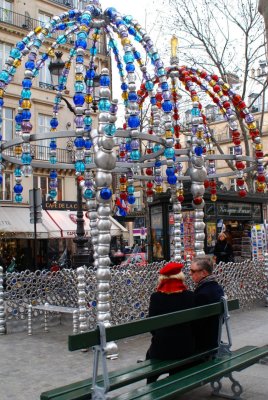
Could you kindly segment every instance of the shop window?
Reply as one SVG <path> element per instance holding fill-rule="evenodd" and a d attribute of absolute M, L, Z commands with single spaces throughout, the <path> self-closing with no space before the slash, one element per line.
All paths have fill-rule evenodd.
<path fill-rule="evenodd" d="M 8 141 L 13 139 L 14 131 L 14 112 L 12 108 L 4 107 L 3 110 L 3 120 L 2 125 L 3 139 L 4 141 Z"/>
<path fill-rule="evenodd" d="M 12 177 L 11 173 L 4 173 L 3 176 L 3 180 L 2 184 L 0 188 L 0 200 L 5 201 L 11 201 L 12 199 L 12 190 L 11 192 L 12 183 L 11 181 Z"/>
<path fill-rule="evenodd" d="M 11 1 L 4 0 L 0 0 L 0 20 L 4 22 L 11 23 L 12 23 L 12 18 L 13 12 L 12 14 L 13 6 L 13 2 Z"/>
<path fill-rule="evenodd" d="M 4 66 L 6 60 L 9 56 L 10 52 L 12 48 L 13 47 L 9 44 L 4 43 L 0 43 L 0 70 L 2 70 Z"/>

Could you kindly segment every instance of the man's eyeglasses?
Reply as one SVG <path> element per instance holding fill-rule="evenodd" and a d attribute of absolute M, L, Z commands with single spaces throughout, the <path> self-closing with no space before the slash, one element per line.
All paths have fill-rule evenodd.
<path fill-rule="evenodd" d="M 192 274 L 202 271 L 202 269 L 197 269 L 193 270 L 195 269 L 190 269 L 190 273 Z"/>

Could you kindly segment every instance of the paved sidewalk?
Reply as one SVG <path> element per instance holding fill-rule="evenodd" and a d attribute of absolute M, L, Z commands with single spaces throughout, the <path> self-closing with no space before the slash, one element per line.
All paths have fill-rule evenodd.
<path fill-rule="evenodd" d="M 91 376 L 92 366 L 92 352 L 84 353 L 79 351 L 71 353 L 67 349 L 67 337 L 71 332 L 71 321 L 66 321 L 63 325 L 51 326 L 48 333 L 35 328 L 32 336 L 28 336 L 26 332 L 8 334 L 0 337 L 0 400 L 38 400 L 41 392 Z M 258 306 L 251 310 L 237 311 L 231 313 L 231 326 L 233 338 L 233 349 L 246 345 L 263 345 L 268 343 L 268 307 Z M 243 400 L 268 400 L 268 365 L 257 364 L 241 372 L 235 374 L 244 388 Z M 119 350 L 119 359 L 108 361 L 108 369 L 112 370 L 133 363 L 138 359 L 144 357 L 150 341 L 150 335 L 141 335 L 141 336 L 118 342 Z M 179 397 L 182 400 L 204 400 L 210 398 L 210 386 L 206 385 Z M 226 390 L 229 388 L 226 383 Z"/>

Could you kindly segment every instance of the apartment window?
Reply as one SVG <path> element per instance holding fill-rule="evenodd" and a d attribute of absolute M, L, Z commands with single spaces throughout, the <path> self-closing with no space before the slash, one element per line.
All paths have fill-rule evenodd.
<path fill-rule="evenodd" d="M 50 130 L 50 124 L 51 116 L 50 116 L 43 114 L 39 114 L 38 117 L 38 133 L 42 133 L 49 132 Z M 46 159 L 47 147 L 48 149 L 50 141 L 49 139 L 39 140 L 38 145 L 40 146 L 39 151 L 39 157 L 44 160 Z"/>
<path fill-rule="evenodd" d="M 46 198 L 46 196 L 49 192 L 49 180 L 50 180 L 49 176 L 40 176 L 34 175 L 33 179 L 33 183 L 35 188 L 41 188 L 41 196 L 42 198 Z M 58 178 L 57 199 L 59 201 L 61 201 L 63 197 L 63 180 L 62 178 Z"/>
<path fill-rule="evenodd" d="M 11 192 L 11 186 L 12 188 L 11 181 L 11 173 L 4 173 L 3 176 L 3 180 L 2 185 L 0 188 L 0 200 L 11 201 L 12 197 Z"/>
<path fill-rule="evenodd" d="M 230 147 L 229 148 L 229 154 L 231 155 L 235 155 L 235 148 L 236 147 L 232 146 Z"/>
<path fill-rule="evenodd" d="M 39 82 L 40 82 L 44 83 L 52 85 L 51 74 L 48 67 L 50 62 L 50 59 L 47 59 L 44 64 L 43 66 L 39 71 Z"/>
<path fill-rule="evenodd" d="M 52 17 L 52 15 L 47 14 L 41 11 L 39 11 L 38 18 L 38 19 L 42 24 L 43 25 L 44 25 L 49 22 Z"/>
<path fill-rule="evenodd" d="M 0 0 L 0 21 L 6 22 L 8 23 L 12 23 L 12 18 L 13 2 L 5 0 Z"/>
<path fill-rule="evenodd" d="M 8 44 L 4 43 L 0 43 L 0 70 L 2 70 L 5 64 L 6 59 L 9 57 L 10 52 L 12 48 L 12 46 Z"/>
<path fill-rule="evenodd" d="M 235 178 L 231 178 L 230 180 L 229 178 L 229 186 L 231 190 L 237 190 L 236 178 L 235 180 Z"/>
<path fill-rule="evenodd" d="M 4 141 L 8 141 L 13 139 L 14 129 L 14 121 L 13 117 L 14 112 L 12 108 L 4 107 L 3 110 L 3 115 L 2 119 L 3 119 L 2 125 L 3 139 Z"/>

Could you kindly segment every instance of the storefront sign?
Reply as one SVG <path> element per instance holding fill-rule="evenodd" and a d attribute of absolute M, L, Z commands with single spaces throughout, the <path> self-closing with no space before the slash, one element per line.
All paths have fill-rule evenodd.
<path fill-rule="evenodd" d="M 46 210 L 65 210 L 76 211 L 77 209 L 77 202 L 73 201 L 57 201 L 52 203 L 47 201 L 43 204 L 43 209 Z M 85 212 L 87 209 L 86 205 L 84 202 L 82 205 L 82 208 Z"/>
<path fill-rule="evenodd" d="M 217 206 L 218 216 L 226 216 L 230 217 L 245 216 L 249 217 L 252 215 L 252 211 L 251 204 L 243 203 L 232 203 L 228 202 L 230 203 L 218 203 Z"/>

